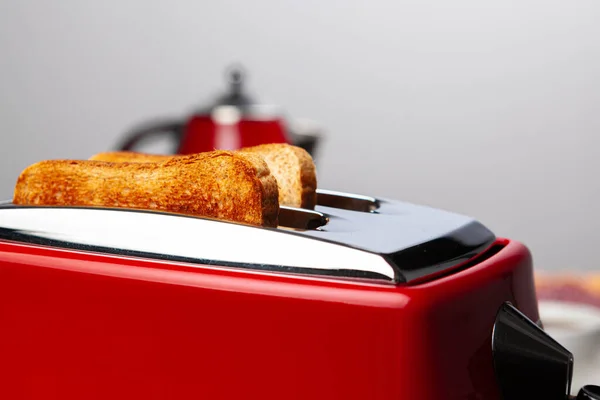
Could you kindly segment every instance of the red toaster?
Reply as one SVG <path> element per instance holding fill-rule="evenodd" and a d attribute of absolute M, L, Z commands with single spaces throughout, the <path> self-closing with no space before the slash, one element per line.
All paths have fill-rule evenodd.
<path fill-rule="evenodd" d="M 22 207 L 7 202 L 0 205 L 0 399 L 9 399 L 381 399 L 499 399 L 502 395 L 494 367 L 493 332 L 500 310 L 515 312 L 531 330 L 540 329 L 530 253 L 523 244 L 496 236 L 481 223 L 461 215 L 404 202 L 323 190 L 318 191 L 318 205 L 314 211 L 281 207 L 279 228 L 265 228 L 165 213 L 123 209 L 63 207 Z"/>

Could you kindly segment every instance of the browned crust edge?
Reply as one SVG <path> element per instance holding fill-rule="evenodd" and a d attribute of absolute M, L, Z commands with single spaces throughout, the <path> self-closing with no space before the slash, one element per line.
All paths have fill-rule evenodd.
<path fill-rule="evenodd" d="M 267 163 L 260 156 L 248 154 L 233 153 L 234 158 L 239 159 L 244 159 L 245 163 L 243 169 L 244 173 L 250 177 L 256 177 L 259 179 L 253 179 L 254 189 L 261 194 L 261 203 L 263 219 L 263 225 L 273 227 L 278 226 L 279 204 L 279 192 L 277 180 L 271 173 Z M 247 165 L 248 161 L 251 165 L 251 167 Z"/>

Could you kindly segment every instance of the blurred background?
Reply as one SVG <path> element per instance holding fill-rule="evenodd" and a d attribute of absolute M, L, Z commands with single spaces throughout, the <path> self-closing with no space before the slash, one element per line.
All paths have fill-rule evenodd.
<path fill-rule="evenodd" d="M 129 128 L 154 117 L 184 117 L 197 106 L 209 102 L 224 89 L 224 69 L 233 62 L 241 62 L 248 72 L 248 90 L 262 101 L 281 105 L 288 116 L 314 121 L 321 128 L 323 139 L 316 154 L 320 187 L 402 199 L 470 215 L 484 222 L 499 235 L 523 241 L 532 249 L 537 268 L 593 270 L 600 267 L 596 250 L 600 212 L 600 156 L 600 2 L 593 0 L 568 1 L 388 0 L 357 1 L 273 0 L 211 2 L 184 0 L 55 1 L 3 0 L 0 4 L 0 198 L 10 198 L 17 175 L 29 164 L 51 158 L 86 158 L 100 151 L 114 149 Z"/>

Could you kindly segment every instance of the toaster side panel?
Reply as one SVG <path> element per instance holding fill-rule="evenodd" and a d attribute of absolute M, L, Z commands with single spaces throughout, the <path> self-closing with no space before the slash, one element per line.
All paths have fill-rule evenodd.
<path fill-rule="evenodd" d="M 372 285 L 355 285 L 214 271 L 206 271 L 144 261 L 111 258 L 0 243 L 0 399 L 175 399 L 196 398 L 219 399 L 257 398 L 264 399 L 394 399 L 406 394 L 423 394 L 422 385 L 416 383 L 426 375 L 429 362 L 419 352 L 410 350 L 404 344 L 416 342 L 425 335 L 418 310 L 412 307 L 408 297 L 394 289 Z M 405 323 L 412 318 L 415 325 Z"/>
<path fill-rule="evenodd" d="M 477 264 L 451 275 L 406 289 L 413 302 L 418 303 L 425 320 L 427 334 L 422 341 L 433 361 L 429 374 L 430 378 L 440 390 L 438 394 L 440 398 L 465 399 L 484 399 L 488 400 L 501 399 L 494 372 L 491 345 L 492 332 L 497 312 L 504 303 L 509 301 L 533 321 L 538 321 L 539 317 L 533 277 L 532 259 L 529 250 L 520 243 L 503 239 L 499 239 L 488 251 L 491 256 L 482 260 Z"/>
<path fill-rule="evenodd" d="M 276 399 L 430 399 L 499 398 L 493 371 L 490 340 L 495 314 L 504 301 L 510 301 L 534 321 L 539 319 L 533 283 L 531 256 L 522 244 L 498 239 L 499 252 L 473 266 L 426 283 L 407 286 L 348 283 L 193 267 L 179 264 L 85 253 L 0 242 L 0 398 L 21 399 L 168 399 L 199 398 L 222 399 L 245 398 Z"/>

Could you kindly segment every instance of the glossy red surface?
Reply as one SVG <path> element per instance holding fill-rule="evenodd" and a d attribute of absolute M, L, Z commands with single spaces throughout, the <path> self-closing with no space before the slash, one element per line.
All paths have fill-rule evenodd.
<path fill-rule="evenodd" d="M 239 148 L 271 143 L 288 143 L 282 122 L 276 119 L 270 120 L 242 120 L 237 124 L 230 127 L 226 132 L 220 128 L 210 116 L 194 116 L 187 124 L 177 152 L 179 154 L 190 154 L 209 151 L 226 148 L 234 150 Z M 223 135 L 234 136 L 229 138 L 221 138 L 216 136 Z"/>
<path fill-rule="evenodd" d="M 520 243 L 500 240 L 505 246 L 499 253 L 473 267 L 436 280 L 411 287 L 395 287 L 233 271 L 69 251 L 0 242 L 0 399 L 251 399 L 497 399 L 498 392 L 492 371 L 490 337 L 495 315 L 502 302 L 509 300 L 533 320 L 538 320 L 530 254 Z"/>

